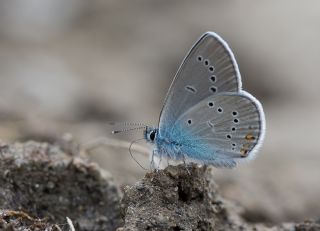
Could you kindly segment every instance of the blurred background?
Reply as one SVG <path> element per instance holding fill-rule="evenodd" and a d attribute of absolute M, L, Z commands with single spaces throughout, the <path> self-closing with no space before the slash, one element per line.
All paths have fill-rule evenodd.
<path fill-rule="evenodd" d="M 0 139 L 8 142 L 33 139 L 51 142 L 68 131 L 81 144 L 101 136 L 112 137 L 106 121 L 135 121 L 153 125 L 157 124 L 163 100 L 178 66 L 195 41 L 206 31 L 215 31 L 227 41 L 234 52 L 242 74 L 244 89 L 256 96 L 262 103 L 266 114 L 267 130 L 265 141 L 258 157 L 252 162 L 242 165 L 235 170 L 213 170 L 223 196 L 235 201 L 244 208 L 243 217 L 252 222 L 267 222 L 271 224 L 287 221 L 301 221 L 307 218 L 320 218 L 320 160 L 318 138 L 320 107 L 320 81 L 319 74 L 320 50 L 319 42 L 320 3 L 316 0 L 307 1 L 271 0 L 258 1 L 248 0 L 184 1 L 154 0 L 109 1 L 95 0 L 5 0 L 0 3 Z M 119 186 L 133 183 L 146 173 L 131 158 L 127 149 L 106 148 L 100 147 L 91 152 L 92 158 L 113 174 Z M 141 133 L 117 136 L 116 138 L 129 141 L 141 137 Z M 136 153 L 138 160 L 147 165 L 149 159 Z"/>

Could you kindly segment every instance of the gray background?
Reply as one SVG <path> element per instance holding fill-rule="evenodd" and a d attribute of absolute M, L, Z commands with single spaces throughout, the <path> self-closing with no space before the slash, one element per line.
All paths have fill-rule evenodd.
<path fill-rule="evenodd" d="M 267 130 L 264 144 L 256 160 L 233 170 L 216 170 L 216 179 L 224 196 L 236 201 L 245 208 L 244 216 L 253 221 L 267 221 L 271 223 L 320 217 L 320 204 L 319 135 L 319 116 L 320 82 L 319 73 L 320 49 L 319 42 L 320 3 L 316 0 L 306 2 L 286 0 L 281 1 L 271 0 L 257 1 L 249 0 L 205 1 L 133 0 L 129 1 L 42 0 L 5 0 L 0 3 L 0 138 L 4 141 L 35 139 L 51 141 L 67 132 L 71 133 L 81 144 L 101 136 L 112 137 L 106 124 L 109 120 L 142 122 L 156 126 L 165 95 L 176 70 L 186 53 L 201 34 L 208 30 L 217 32 L 229 43 L 238 61 L 243 80 L 243 88 L 254 95 L 262 102 L 266 114 Z M 120 185 L 134 182 L 145 173 L 130 157 L 127 150 L 101 147 L 92 152 L 92 157 L 113 174 Z M 128 141 L 141 137 L 141 133 L 116 137 Z M 147 157 L 135 154 L 141 163 L 147 164 Z"/>

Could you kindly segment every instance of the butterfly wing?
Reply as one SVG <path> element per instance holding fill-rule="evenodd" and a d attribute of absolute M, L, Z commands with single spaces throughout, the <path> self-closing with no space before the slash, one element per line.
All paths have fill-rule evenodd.
<path fill-rule="evenodd" d="M 174 139 L 179 143 L 183 144 L 180 151 L 184 158 L 190 159 L 197 162 L 213 165 L 219 167 L 223 166 L 228 167 L 234 167 L 239 160 L 252 158 L 261 143 L 264 136 L 265 121 L 263 110 L 258 100 L 246 92 L 242 91 L 234 93 L 229 92 L 216 94 L 208 97 L 197 104 L 184 113 L 176 120 L 168 134 L 174 134 Z"/>
<path fill-rule="evenodd" d="M 212 32 L 206 32 L 196 43 L 189 52 L 180 67 L 171 85 L 166 98 L 164 106 L 161 113 L 159 124 L 159 133 L 161 133 L 172 125 L 180 115 L 200 101 L 212 95 L 218 94 L 220 92 L 238 92 L 241 88 L 241 80 L 236 61 L 232 52 L 229 47 L 220 36 Z"/>

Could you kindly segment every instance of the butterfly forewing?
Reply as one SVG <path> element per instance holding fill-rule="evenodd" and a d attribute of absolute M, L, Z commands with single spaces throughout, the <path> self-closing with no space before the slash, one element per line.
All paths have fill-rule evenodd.
<path fill-rule="evenodd" d="M 223 163 L 232 167 L 234 162 L 243 158 L 252 157 L 257 146 L 263 137 L 264 131 L 264 114 L 259 102 L 247 92 L 242 91 L 238 93 L 220 93 L 216 95 L 210 96 L 199 102 L 179 117 L 172 127 L 169 133 L 178 133 L 174 130 L 180 130 L 180 134 L 189 134 L 185 137 L 193 139 L 186 142 L 180 139 L 180 142 L 197 146 L 206 147 L 206 151 L 199 149 L 203 152 L 196 153 L 196 156 L 189 156 L 189 153 L 184 153 L 188 158 L 198 160 L 201 162 L 214 165 L 219 166 Z"/>
<path fill-rule="evenodd" d="M 159 129 L 160 134 L 165 132 L 169 128 L 170 128 L 180 115 L 202 100 L 208 97 L 219 93 L 220 92 L 238 92 L 241 88 L 241 80 L 236 61 L 235 60 L 233 54 L 227 44 L 216 34 L 212 32 L 206 32 L 193 47 L 185 58 L 178 71 L 168 92 L 162 112 L 160 116 Z"/>

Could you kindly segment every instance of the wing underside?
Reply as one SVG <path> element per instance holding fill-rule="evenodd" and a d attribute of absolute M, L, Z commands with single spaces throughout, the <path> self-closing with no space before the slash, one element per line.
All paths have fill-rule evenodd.
<path fill-rule="evenodd" d="M 264 114 L 260 103 L 252 96 L 246 92 L 242 91 L 239 93 L 222 93 L 212 96 L 206 98 L 180 116 L 168 133 L 175 134 L 178 129 L 181 137 L 176 138 L 180 142 L 186 144 L 182 153 L 188 158 L 196 161 L 219 166 L 233 167 L 237 161 L 244 159 L 252 158 L 257 147 L 264 135 Z M 191 152 L 187 150 L 200 150 L 197 152 L 193 151 Z"/>
<path fill-rule="evenodd" d="M 161 130 L 171 126 L 179 116 L 200 101 L 208 97 L 219 93 L 220 92 L 238 92 L 241 88 L 241 80 L 236 61 L 231 50 L 221 37 L 212 32 L 207 32 L 202 36 L 189 52 L 183 61 L 170 87 L 160 116 L 159 127 L 161 134 Z"/>
<path fill-rule="evenodd" d="M 263 138 L 264 134 L 265 121 L 263 111 L 259 101 L 248 93 L 241 90 L 241 79 L 237 64 L 232 51 L 223 39 L 215 33 L 206 32 L 191 49 L 182 63 L 170 87 L 160 116 L 159 127 L 159 136 L 174 143 L 180 144 L 180 146 L 175 152 L 175 159 L 187 158 L 193 161 L 217 166 L 234 167 L 238 161 L 252 158 Z"/>

